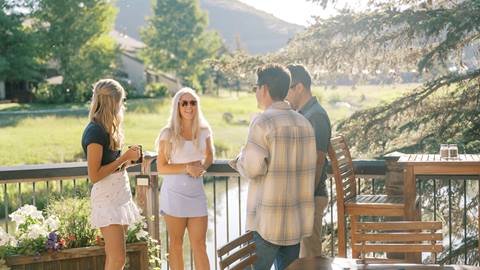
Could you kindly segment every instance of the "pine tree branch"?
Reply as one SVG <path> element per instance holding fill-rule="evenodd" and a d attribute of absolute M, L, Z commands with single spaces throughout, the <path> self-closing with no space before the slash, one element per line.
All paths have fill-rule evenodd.
<path fill-rule="evenodd" d="M 476 112 L 479 110 L 477 101 L 479 92 L 475 87 L 480 76 L 480 69 L 463 74 L 451 74 L 431 81 L 389 104 L 357 112 L 338 124 L 337 131 L 344 133 L 358 153 L 382 154 L 386 151 L 407 150 L 415 146 L 420 150 L 435 138 L 452 138 L 457 135 L 459 130 L 474 123 L 478 117 Z M 440 91 L 446 89 L 450 86 L 455 86 L 458 90 L 453 92 L 466 94 L 463 98 L 454 96 L 449 99 L 441 95 Z M 409 139 L 405 139 L 410 136 L 416 136 Z M 406 141 L 400 141 L 403 137 Z M 463 106 L 463 110 L 458 110 Z"/>

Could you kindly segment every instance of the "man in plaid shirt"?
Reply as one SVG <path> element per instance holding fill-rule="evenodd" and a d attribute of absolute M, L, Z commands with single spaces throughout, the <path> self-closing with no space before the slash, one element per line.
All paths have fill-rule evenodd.
<path fill-rule="evenodd" d="M 256 244 L 256 253 L 259 258 L 254 265 L 257 270 L 269 270 L 273 262 L 277 269 L 284 269 L 299 256 L 300 242 L 303 238 L 311 235 L 314 215 L 314 188 L 316 165 L 316 155 L 315 134 L 309 121 L 290 107 L 289 103 L 284 101 L 289 89 L 290 81 L 290 72 L 282 66 L 273 64 L 264 66 L 257 70 L 257 83 L 254 88 L 256 93 L 257 105 L 263 112 L 253 120 L 250 126 L 247 142 L 236 159 L 231 163 L 243 177 L 249 179 L 249 188 L 248 192 L 246 229 L 254 232 L 254 240 Z"/>

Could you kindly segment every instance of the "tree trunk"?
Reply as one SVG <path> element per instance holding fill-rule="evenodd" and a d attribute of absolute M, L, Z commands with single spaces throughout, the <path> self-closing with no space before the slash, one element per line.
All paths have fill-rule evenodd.
<path fill-rule="evenodd" d="M 5 86 L 5 82 L 4 81 L 0 81 L 0 100 L 2 100 L 6 98 Z"/>

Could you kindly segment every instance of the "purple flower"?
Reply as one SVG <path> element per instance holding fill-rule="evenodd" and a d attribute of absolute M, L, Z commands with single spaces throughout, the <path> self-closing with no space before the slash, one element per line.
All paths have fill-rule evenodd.
<path fill-rule="evenodd" d="M 51 232 L 50 234 L 49 232 L 48 239 L 53 241 L 56 242 L 57 242 L 58 238 L 57 234 L 55 232 Z"/>
<path fill-rule="evenodd" d="M 55 232 L 51 232 L 48 236 L 47 243 L 46 241 L 45 247 L 47 250 L 51 250 L 56 251 L 59 249 L 58 236 Z"/>
<path fill-rule="evenodd" d="M 45 247 L 48 250 L 54 250 L 55 252 L 56 248 L 56 243 L 53 241 L 49 239 L 50 240 L 47 240 Z"/>

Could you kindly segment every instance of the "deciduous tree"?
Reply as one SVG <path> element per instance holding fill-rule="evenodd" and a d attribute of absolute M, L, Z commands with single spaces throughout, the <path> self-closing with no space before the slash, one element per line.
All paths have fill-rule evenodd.
<path fill-rule="evenodd" d="M 40 66 L 37 58 L 38 52 L 35 41 L 36 35 L 33 29 L 23 23 L 27 15 L 19 11 L 26 8 L 28 3 L 17 1 L 10 1 L 0 0 L 0 81 L 4 80 L 13 81 L 33 81 L 41 79 L 39 71 Z"/>
<path fill-rule="evenodd" d="M 62 89 L 66 101 L 84 101 L 89 94 L 90 86 L 96 80 L 110 73 L 116 61 L 117 48 L 113 39 L 107 35 L 112 31 L 116 13 L 115 9 L 109 0 L 39 0 L 32 15 L 35 20 L 35 25 L 42 36 L 39 40 L 45 54 L 44 58 L 53 63 L 58 63 L 58 71 L 63 78 Z"/>

